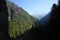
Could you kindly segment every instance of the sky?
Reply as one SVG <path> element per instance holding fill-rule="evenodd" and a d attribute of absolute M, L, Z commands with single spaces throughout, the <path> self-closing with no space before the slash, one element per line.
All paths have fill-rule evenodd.
<path fill-rule="evenodd" d="M 53 4 L 56 3 L 57 5 L 57 0 L 9 0 L 14 3 L 20 7 L 21 7 L 25 10 L 31 15 L 40 16 L 38 15 L 43 16 L 49 13 Z"/>

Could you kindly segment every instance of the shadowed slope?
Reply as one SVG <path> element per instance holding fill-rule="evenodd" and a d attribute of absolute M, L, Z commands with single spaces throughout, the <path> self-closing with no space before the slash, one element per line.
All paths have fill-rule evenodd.
<path fill-rule="evenodd" d="M 8 40 L 9 37 L 8 32 L 8 13 L 6 0 L 0 0 L 0 40 Z"/>

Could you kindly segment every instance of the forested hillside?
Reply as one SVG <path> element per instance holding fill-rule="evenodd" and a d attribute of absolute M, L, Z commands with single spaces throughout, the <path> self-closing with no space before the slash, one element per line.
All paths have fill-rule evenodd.
<path fill-rule="evenodd" d="M 9 20 L 9 33 L 10 37 L 14 38 L 13 37 L 15 38 L 17 36 L 23 33 L 25 33 L 23 32 L 29 29 L 33 27 L 31 26 L 35 24 L 34 23 L 36 20 L 37 19 L 27 13 L 23 8 L 19 7 L 15 4 L 11 2 L 8 1 L 7 3 L 9 16 L 8 18 Z"/>

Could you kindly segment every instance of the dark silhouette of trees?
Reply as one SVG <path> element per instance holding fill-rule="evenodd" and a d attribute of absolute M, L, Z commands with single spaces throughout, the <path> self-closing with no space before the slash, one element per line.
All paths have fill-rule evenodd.
<path fill-rule="evenodd" d="M 0 40 L 8 40 L 9 35 L 8 34 L 8 12 L 7 7 L 6 0 L 0 0 Z"/>

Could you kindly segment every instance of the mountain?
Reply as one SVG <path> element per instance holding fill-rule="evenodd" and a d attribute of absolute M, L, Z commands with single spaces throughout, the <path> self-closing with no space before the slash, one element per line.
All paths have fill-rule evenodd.
<path fill-rule="evenodd" d="M 31 15 L 33 16 L 39 20 L 44 16 L 39 14 L 34 15 L 36 14 Z"/>
<path fill-rule="evenodd" d="M 19 7 L 15 4 L 11 2 L 7 1 L 7 5 L 8 9 L 9 17 L 8 16 L 9 22 L 9 34 L 11 38 L 15 38 L 17 36 L 22 35 L 20 34 L 25 33 L 23 32 L 29 29 L 33 27 L 31 26 L 35 24 L 34 23 L 37 19 L 34 17 L 28 14 L 23 8 Z"/>
<path fill-rule="evenodd" d="M 51 14 L 52 13 L 48 13 L 48 14 L 41 19 L 40 18 L 40 23 L 42 26 L 46 26 L 47 24 L 47 22 L 49 22 Z"/>
<path fill-rule="evenodd" d="M 35 14 L 30 14 L 39 20 L 45 16 L 46 15 L 48 14 L 43 13 L 39 13 L 41 14 L 37 13 Z"/>
<path fill-rule="evenodd" d="M 53 40 L 58 38 L 59 40 L 60 32 L 60 0 L 59 1 L 58 6 L 57 4 L 53 4 L 51 11 L 48 13 L 50 14 L 48 14 L 39 21 L 38 20 L 36 24 L 39 23 L 38 28 L 35 28 L 32 34 L 33 36 L 33 38 L 31 39 L 35 40 L 33 39 L 38 40 Z M 37 30 L 37 31 L 36 32 L 36 30 Z M 32 32 L 32 31 L 31 30 L 31 32 Z"/>

